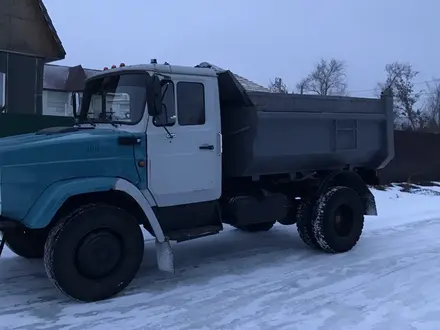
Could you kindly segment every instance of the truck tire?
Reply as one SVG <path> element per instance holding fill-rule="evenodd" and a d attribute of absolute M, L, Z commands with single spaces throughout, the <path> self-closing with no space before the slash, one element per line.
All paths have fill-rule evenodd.
<path fill-rule="evenodd" d="M 342 253 L 351 250 L 357 243 L 362 233 L 364 222 L 364 208 L 360 196 L 351 188 L 340 186 L 331 188 L 320 197 L 317 203 L 315 215 L 313 219 L 313 229 L 314 235 L 320 247 L 325 251 L 331 253 Z"/>
<path fill-rule="evenodd" d="M 140 267 L 144 251 L 144 241 L 141 229 L 136 219 L 123 209 L 105 204 L 90 204 L 80 207 L 59 221 L 50 232 L 45 247 L 44 264 L 47 275 L 52 282 L 60 291 L 74 299 L 85 302 L 89 302 L 107 299 L 121 292 L 135 277 Z"/>
<path fill-rule="evenodd" d="M 307 245 L 315 249 L 321 249 L 314 235 L 312 220 L 313 212 L 315 204 L 312 200 L 303 200 L 298 207 L 296 215 L 297 219 L 297 230 L 300 237 L 303 242 Z"/>
<path fill-rule="evenodd" d="M 8 230 L 4 233 L 6 241 L 6 244 L 10 250 L 19 256 L 28 259 L 39 259 L 43 258 L 44 254 L 44 248 L 46 240 L 48 234 L 47 230 L 41 229 L 15 229 L 11 230 Z"/>
<path fill-rule="evenodd" d="M 243 231 L 248 232 L 259 232 L 268 231 L 274 226 L 274 222 L 265 222 L 263 223 L 258 223 L 240 226 L 233 226 L 236 228 Z"/>

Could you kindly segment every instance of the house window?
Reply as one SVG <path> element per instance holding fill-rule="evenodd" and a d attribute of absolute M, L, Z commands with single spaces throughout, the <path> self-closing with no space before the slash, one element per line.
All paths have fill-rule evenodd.
<path fill-rule="evenodd" d="M 2 72 L 0 72 L 0 110 L 2 111 L 3 109 L 6 105 L 6 74 Z"/>
<path fill-rule="evenodd" d="M 201 125 L 205 124 L 205 104 L 204 85 L 200 83 L 188 82 L 177 82 L 177 101 L 178 123 L 180 126 Z"/>
<path fill-rule="evenodd" d="M 43 115 L 60 116 L 68 116 L 69 99 L 70 93 L 57 91 L 44 91 L 45 97 L 44 96 L 45 101 L 43 107 Z"/>

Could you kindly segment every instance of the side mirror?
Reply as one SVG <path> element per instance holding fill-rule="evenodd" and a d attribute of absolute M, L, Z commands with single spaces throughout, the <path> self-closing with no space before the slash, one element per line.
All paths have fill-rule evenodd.
<path fill-rule="evenodd" d="M 152 84 L 150 93 L 151 97 L 151 101 L 149 105 L 148 112 L 149 116 L 158 116 L 162 114 L 163 110 L 163 98 L 165 94 L 162 92 L 162 88 L 170 83 L 171 83 L 171 79 L 166 78 L 159 80 L 159 76 L 155 75 L 152 78 Z M 166 92 L 166 87 L 165 90 Z"/>
<path fill-rule="evenodd" d="M 72 98 L 73 116 L 74 118 L 78 118 L 78 100 L 79 96 L 77 92 L 72 92 L 71 98 Z"/>
<path fill-rule="evenodd" d="M 162 94 L 161 81 L 160 81 L 158 76 L 153 74 L 150 94 L 152 97 L 148 110 L 150 116 L 157 116 L 161 114 L 162 112 Z"/>

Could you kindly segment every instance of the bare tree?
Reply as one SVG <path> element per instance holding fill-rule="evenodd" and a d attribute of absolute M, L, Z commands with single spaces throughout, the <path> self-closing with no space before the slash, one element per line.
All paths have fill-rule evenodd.
<path fill-rule="evenodd" d="M 275 77 L 273 81 L 270 82 L 268 88 L 269 88 L 271 92 L 278 93 L 288 93 L 288 90 L 287 85 L 286 85 L 281 77 Z"/>
<path fill-rule="evenodd" d="M 414 70 L 410 63 L 395 62 L 386 65 L 385 70 L 387 75 L 386 82 L 378 84 L 380 90 L 390 87 L 393 91 L 396 120 L 396 126 L 399 128 L 408 128 L 412 130 L 418 130 L 422 128 L 426 125 L 428 119 L 425 112 L 422 111 L 422 108 L 417 108 L 417 104 L 423 91 L 416 91 L 415 88 L 414 78 L 418 75 L 419 72 Z"/>
<path fill-rule="evenodd" d="M 425 106 L 425 110 L 427 115 L 429 119 L 428 126 L 429 131 L 439 133 L 440 131 L 440 80 L 436 80 L 431 83 L 427 84 L 427 98 Z"/>
<path fill-rule="evenodd" d="M 310 81 L 309 77 L 305 77 L 307 78 L 303 78 L 296 86 L 297 91 L 299 94 L 303 94 L 308 91 L 310 90 Z"/>
<path fill-rule="evenodd" d="M 339 60 L 333 59 L 327 60 L 321 59 L 315 66 L 315 67 L 308 76 L 300 81 L 296 86 L 299 93 L 315 93 L 321 95 L 346 95 L 347 91 L 346 66 L 344 62 Z"/>

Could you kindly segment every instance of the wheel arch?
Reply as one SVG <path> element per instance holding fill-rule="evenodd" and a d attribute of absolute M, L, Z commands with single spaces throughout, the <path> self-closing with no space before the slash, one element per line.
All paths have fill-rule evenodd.
<path fill-rule="evenodd" d="M 152 233 L 156 238 L 157 241 L 161 242 L 165 242 L 166 238 L 161 227 L 158 219 L 153 211 L 151 203 L 147 199 L 137 187 L 128 181 L 124 179 L 117 179 L 116 184 L 115 182 L 114 190 L 119 191 L 125 193 L 131 197 L 142 211 L 145 217 L 146 222 L 145 224 L 150 226 Z"/>
<path fill-rule="evenodd" d="M 317 191 L 318 195 L 321 195 L 325 191 L 330 188 L 336 186 L 345 186 L 350 188 L 357 192 L 357 194 L 361 197 L 364 208 L 364 215 L 377 215 L 377 209 L 375 200 L 374 196 L 371 192 L 367 185 L 360 175 L 353 171 L 344 170 L 346 171 L 335 172 L 330 174 L 323 179 Z"/>
<path fill-rule="evenodd" d="M 158 220 L 152 209 L 153 206 L 136 186 L 124 179 L 102 178 L 92 178 L 87 179 L 79 179 L 62 182 L 47 188 L 35 203 L 23 222 L 29 228 L 38 228 L 51 227 L 70 212 L 82 205 L 90 203 L 102 202 L 122 208 L 131 214 L 138 220 L 141 225 L 161 242 L 165 241 L 165 237 Z"/>

